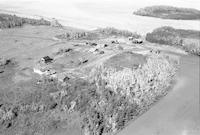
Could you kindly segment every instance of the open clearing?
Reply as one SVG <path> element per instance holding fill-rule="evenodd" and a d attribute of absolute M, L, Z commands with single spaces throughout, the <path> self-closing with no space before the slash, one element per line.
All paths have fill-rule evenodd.
<path fill-rule="evenodd" d="M 144 51 L 144 50 L 148 51 L 150 49 L 146 49 L 138 44 L 138 46 L 134 45 L 126 44 L 123 43 L 119 45 L 122 46 L 122 50 L 117 49 L 118 44 L 111 44 L 110 39 L 106 40 L 98 41 L 90 41 L 96 43 L 103 45 L 106 44 L 110 45 L 106 48 L 97 48 L 97 51 L 91 49 L 95 47 L 85 45 L 86 41 L 60 41 L 55 39 L 54 36 L 57 35 L 72 31 L 72 28 L 63 29 L 46 26 L 33 26 L 27 25 L 22 28 L 5 29 L 0 32 L 0 38 L 1 36 L 0 45 L 0 56 L 6 58 L 13 58 L 17 60 L 18 64 L 17 68 L 20 73 L 25 72 L 27 78 L 30 74 L 31 70 L 22 70 L 28 68 L 33 69 L 36 62 L 40 60 L 41 57 L 48 56 L 53 57 L 57 60 L 53 65 L 57 70 L 63 71 L 71 69 L 81 69 L 93 66 L 97 63 L 101 63 L 105 61 L 114 55 L 120 53 L 128 51 L 137 52 Z M 72 51 L 68 53 L 62 54 L 58 54 L 60 49 L 72 49 Z M 18 73 L 16 78 L 21 78 L 23 76 Z M 86 60 L 88 61 L 82 64 L 79 62 Z M 102 55 L 98 53 L 103 52 Z"/>

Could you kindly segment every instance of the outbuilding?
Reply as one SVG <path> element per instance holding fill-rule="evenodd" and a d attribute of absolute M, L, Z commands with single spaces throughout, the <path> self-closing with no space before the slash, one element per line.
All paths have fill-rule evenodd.
<path fill-rule="evenodd" d="M 132 43 L 137 44 L 142 44 L 143 42 L 143 40 L 141 39 L 134 39 L 133 38 Z"/>
<path fill-rule="evenodd" d="M 50 58 L 49 56 L 45 56 L 41 58 L 41 62 L 46 63 L 44 64 L 52 63 L 53 59 L 54 58 Z"/>

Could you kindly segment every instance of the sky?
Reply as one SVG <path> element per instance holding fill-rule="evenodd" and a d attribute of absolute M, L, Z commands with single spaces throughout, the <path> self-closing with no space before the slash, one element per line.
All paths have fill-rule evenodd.
<path fill-rule="evenodd" d="M 65 5 L 67 6 L 72 5 L 84 3 L 105 3 L 103 4 L 110 3 L 118 3 L 123 6 L 124 5 L 129 4 L 138 6 L 143 7 L 141 6 L 156 5 L 168 5 L 184 7 L 188 7 L 200 9 L 200 4 L 199 0 L 0 0 L 0 4 L 14 5 L 18 3 L 21 4 L 21 3 L 25 3 L 30 4 L 30 2 L 33 3 L 49 3 L 48 5 L 52 4 L 61 5 L 59 6 Z"/>

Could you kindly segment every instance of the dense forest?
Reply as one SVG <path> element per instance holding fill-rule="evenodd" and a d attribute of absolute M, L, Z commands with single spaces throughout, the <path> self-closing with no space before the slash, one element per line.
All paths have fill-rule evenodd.
<path fill-rule="evenodd" d="M 57 38 L 62 39 L 74 40 L 75 39 L 86 39 L 91 40 L 103 38 L 107 38 L 111 36 L 126 37 L 130 37 L 139 38 L 140 36 L 140 35 L 134 32 L 131 32 L 127 30 L 121 30 L 110 27 L 106 27 L 108 28 L 100 28 L 92 31 L 84 32 L 69 32 L 62 34 L 56 36 Z"/>
<path fill-rule="evenodd" d="M 200 55 L 200 31 L 191 30 L 175 29 L 171 27 L 167 27 L 161 27 L 154 30 L 153 32 L 149 33 L 146 34 L 146 40 L 153 43 L 156 43 L 170 45 L 180 47 L 193 54 Z"/>
<path fill-rule="evenodd" d="M 151 7 L 147 7 L 137 10 L 139 11 L 134 12 L 135 15 L 137 15 L 153 17 L 165 19 L 169 19 L 182 20 L 199 20 L 200 18 L 200 11 L 195 9 L 187 8 L 181 8 L 169 6 L 149 6 Z"/>
<path fill-rule="evenodd" d="M 9 28 L 20 27 L 24 25 L 24 24 L 39 25 L 50 25 L 52 24 L 48 21 L 43 19 L 44 18 L 38 19 L 33 19 L 21 17 L 16 16 L 16 15 L 0 14 L 0 27 L 1 29 L 5 28 Z"/>

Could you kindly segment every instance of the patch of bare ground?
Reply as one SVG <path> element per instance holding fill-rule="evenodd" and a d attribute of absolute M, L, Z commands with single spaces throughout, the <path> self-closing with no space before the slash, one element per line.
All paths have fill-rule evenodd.
<path fill-rule="evenodd" d="M 146 64 L 146 57 L 140 54 L 135 53 L 131 52 L 125 52 L 115 55 L 109 59 L 103 64 L 107 65 L 105 66 L 111 68 L 115 68 L 119 70 L 119 69 L 123 69 L 124 67 L 127 68 L 138 68 L 138 66 L 142 66 L 145 62 Z"/>

